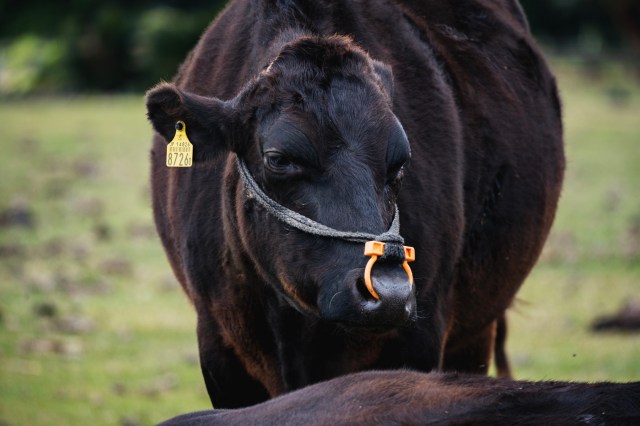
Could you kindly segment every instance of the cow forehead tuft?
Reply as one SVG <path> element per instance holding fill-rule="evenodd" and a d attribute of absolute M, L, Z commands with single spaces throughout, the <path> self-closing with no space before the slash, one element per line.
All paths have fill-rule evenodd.
<path fill-rule="evenodd" d="M 301 65 L 312 68 L 329 75 L 338 74 L 343 75 L 368 73 L 372 71 L 371 60 L 365 52 L 348 37 L 335 35 L 330 37 L 308 36 L 303 36 L 285 45 L 277 57 L 269 67 L 270 70 L 277 70 L 283 74 L 294 70 Z"/>

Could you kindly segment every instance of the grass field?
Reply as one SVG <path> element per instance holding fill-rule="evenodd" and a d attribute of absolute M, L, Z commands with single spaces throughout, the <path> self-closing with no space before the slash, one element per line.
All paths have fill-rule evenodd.
<path fill-rule="evenodd" d="M 194 313 L 170 272 L 153 227 L 149 205 L 148 152 L 151 131 L 145 119 L 142 96 L 119 96 L 0 101 L 1 134 L 0 178 L 0 425 L 148 425 L 184 411 L 209 407 L 197 360 Z M 624 303 L 640 296 L 640 87 L 622 67 L 605 68 L 601 76 L 586 78 L 575 65 L 564 59 L 555 63 L 564 99 L 568 169 L 556 225 L 540 262 L 525 284 L 510 314 L 509 350 L 517 378 L 583 380 L 640 380 L 640 334 L 592 334 L 588 327 L 595 317 L 617 310 Z"/>

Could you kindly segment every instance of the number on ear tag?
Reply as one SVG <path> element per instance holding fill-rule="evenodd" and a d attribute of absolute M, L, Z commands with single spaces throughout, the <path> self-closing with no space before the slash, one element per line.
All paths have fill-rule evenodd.
<path fill-rule="evenodd" d="M 193 160 L 193 146 L 187 137 L 186 128 L 186 124 L 182 121 L 178 121 L 175 126 L 176 132 L 171 142 L 167 145 L 166 158 L 166 167 L 191 167 Z"/>

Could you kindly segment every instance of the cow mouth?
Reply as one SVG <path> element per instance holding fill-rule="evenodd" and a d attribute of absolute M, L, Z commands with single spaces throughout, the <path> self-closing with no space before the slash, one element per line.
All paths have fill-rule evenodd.
<path fill-rule="evenodd" d="M 395 319 L 391 318 L 386 320 L 378 318 L 363 322 L 362 320 L 358 321 L 344 321 L 343 323 L 352 328 L 357 328 L 383 332 L 382 331 L 405 327 L 410 325 L 415 322 L 416 318 L 415 307 L 415 302 L 404 307 L 404 313 Z M 366 318 L 368 313 L 373 309 L 370 308 L 382 303 L 373 297 L 362 280 L 358 280 L 356 284 L 356 289 L 362 298 L 360 318 Z"/>
<path fill-rule="evenodd" d="M 359 333 L 380 334 L 400 329 L 411 327 L 416 321 L 416 314 L 410 309 L 404 312 L 395 312 L 391 313 L 385 312 L 379 313 L 371 311 L 371 306 L 361 306 L 361 309 L 355 309 L 349 313 L 344 313 L 339 317 L 328 317 L 321 315 L 323 320 L 336 325 L 340 328 L 347 331 L 354 331 Z M 375 302 L 365 302 L 368 303 L 377 303 Z"/>
<path fill-rule="evenodd" d="M 356 318 L 348 317 L 343 319 L 331 321 L 335 326 L 339 330 L 346 335 L 356 338 L 361 337 L 367 339 L 376 338 L 392 338 L 400 333 L 404 330 L 411 328 L 416 322 L 416 315 L 414 314 L 405 320 L 393 321 L 376 318 Z"/>
<path fill-rule="evenodd" d="M 365 324 L 360 322 L 342 321 L 335 321 L 335 324 L 341 329 L 346 332 L 361 335 L 370 335 L 383 336 L 397 333 L 401 329 L 409 327 L 414 322 L 409 320 L 405 324 L 389 323 L 369 323 Z"/>
<path fill-rule="evenodd" d="M 374 277 L 374 285 L 379 294 L 379 298 L 373 297 L 363 281 L 362 269 L 357 268 L 350 271 L 339 279 L 319 283 L 320 292 L 317 301 L 320 317 L 325 321 L 337 324 L 340 328 L 378 334 L 411 326 L 416 321 L 416 299 L 414 286 L 407 280 L 401 267 L 381 266 Z"/>

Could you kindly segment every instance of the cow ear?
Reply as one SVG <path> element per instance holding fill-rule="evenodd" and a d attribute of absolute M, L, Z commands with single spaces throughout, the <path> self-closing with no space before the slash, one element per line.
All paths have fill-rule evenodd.
<path fill-rule="evenodd" d="M 390 99 L 393 99 L 393 75 L 392 70 L 390 66 L 382 62 L 376 60 L 372 60 L 374 70 L 376 74 L 379 78 L 381 82 L 383 87 L 387 93 Z"/>
<path fill-rule="evenodd" d="M 175 125 L 180 120 L 185 123 L 187 136 L 194 146 L 194 162 L 209 159 L 224 151 L 234 150 L 233 136 L 238 133 L 231 130 L 236 126 L 234 118 L 234 111 L 230 103 L 216 98 L 201 96 L 179 90 L 175 85 L 168 83 L 162 83 L 147 92 L 146 99 L 147 115 L 155 130 L 169 143 L 175 135 Z"/>

